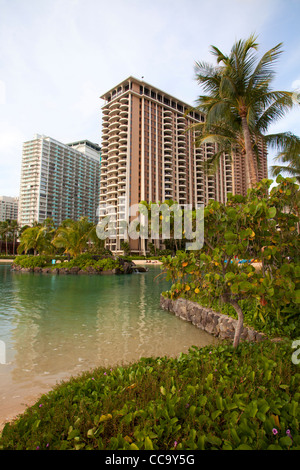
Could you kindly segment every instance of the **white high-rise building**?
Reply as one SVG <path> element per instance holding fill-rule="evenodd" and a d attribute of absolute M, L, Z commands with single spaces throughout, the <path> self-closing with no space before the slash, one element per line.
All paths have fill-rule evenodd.
<path fill-rule="evenodd" d="M 97 145 L 87 140 L 72 143 L 67 145 L 46 136 L 36 135 L 33 140 L 24 143 L 23 148 L 19 208 L 19 215 L 18 219 L 21 226 L 31 225 L 35 222 L 42 222 L 47 218 L 53 218 L 56 227 L 64 220 L 69 219 L 77 220 L 82 217 L 86 217 L 93 223 L 97 223 L 97 209 L 99 201 L 100 155 L 101 148 Z"/>
<path fill-rule="evenodd" d="M 16 197 L 14 197 L 0 196 L 0 221 L 13 220 L 17 220 L 18 218 L 18 205 L 19 199 Z"/>

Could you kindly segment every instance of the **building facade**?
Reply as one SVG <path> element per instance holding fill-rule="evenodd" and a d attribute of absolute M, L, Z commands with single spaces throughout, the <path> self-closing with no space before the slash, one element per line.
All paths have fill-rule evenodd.
<path fill-rule="evenodd" d="M 228 193 L 243 193 L 245 189 L 245 176 L 242 158 L 222 156 L 217 173 L 209 177 L 203 170 L 203 162 L 215 152 L 214 144 L 206 144 L 197 149 L 194 144 L 196 135 L 192 125 L 205 120 L 205 116 L 191 109 L 190 105 L 134 77 L 130 77 L 101 96 L 104 101 L 102 109 L 102 150 L 100 196 L 100 205 L 105 204 L 115 208 L 116 218 L 115 222 L 116 238 L 110 237 L 107 241 L 108 248 L 115 252 L 121 251 L 120 233 L 123 220 L 130 222 L 129 208 L 141 201 L 163 202 L 169 200 L 177 201 L 180 205 L 191 204 L 194 208 L 199 204 L 207 204 L 210 198 L 226 203 Z M 145 252 L 146 247 L 142 245 L 140 240 L 129 240 L 132 251 Z M 265 160 L 263 174 L 267 168 Z"/>
<path fill-rule="evenodd" d="M 68 144 L 64 144 L 46 136 L 36 135 L 33 140 L 24 143 L 23 148 L 19 206 L 19 215 L 18 219 L 21 226 L 31 225 L 35 222 L 42 222 L 47 218 L 52 218 L 56 227 L 64 220 L 69 219 L 77 220 L 86 216 L 92 223 L 97 223 L 97 207 L 99 203 L 100 155 L 100 147 L 86 140 Z"/>
<path fill-rule="evenodd" d="M 0 196 L 0 223 L 1 221 L 12 220 L 18 220 L 18 212 L 19 198 L 15 197 Z"/>

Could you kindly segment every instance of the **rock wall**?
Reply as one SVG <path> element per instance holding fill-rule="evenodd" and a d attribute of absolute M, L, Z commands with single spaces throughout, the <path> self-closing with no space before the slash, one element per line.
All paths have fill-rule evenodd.
<path fill-rule="evenodd" d="M 218 338 L 233 340 L 237 321 L 233 318 L 223 314 L 216 312 L 210 308 L 204 307 L 197 303 L 181 298 L 174 300 L 166 298 L 161 295 L 160 302 L 160 306 L 165 310 L 167 310 L 184 320 L 189 321 L 198 328 L 203 330 Z M 241 336 L 241 340 L 252 341 L 261 341 L 267 337 L 264 334 L 247 327 L 244 327 Z"/>

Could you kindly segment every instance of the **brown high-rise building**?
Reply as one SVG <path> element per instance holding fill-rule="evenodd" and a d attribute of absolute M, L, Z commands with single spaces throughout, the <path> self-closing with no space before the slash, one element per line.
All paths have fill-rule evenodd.
<path fill-rule="evenodd" d="M 121 251 L 118 229 L 123 220 L 129 221 L 129 208 L 140 201 L 155 202 L 163 202 L 170 199 L 182 205 L 191 204 L 195 207 L 199 204 L 207 204 L 209 199 L 215 199 L 221 202 L 226 202 L 228 192 L 244 193 L 246 189 L 243 162 L 241 158 L 236 157 L 232 159 L 227 156 L 222 157 L 218 171 L 215 175 L 209 176 L 203 173 L 201 163 L 214 152 L 214 144 L 206 144 L 199 148 L 194 147 L 195 134 L 192 125 L 205 120 L 205 116 L 192 110 L 190 105 L 140 80 L 130 77 L 101 96 L 105 103 L 102 109 L 102 148 L 100 194 L 100 204 L 105 204 L 115 207 L 117 237 L 108 239 L 107 246 L 113 251 Z M 131 251 L 144 252 L 147 248 L 147 243 L 141 243 L 137 240 L 130 240 Z M 262 178 L 266 176 L 266 163 L 265 161 Z"/>

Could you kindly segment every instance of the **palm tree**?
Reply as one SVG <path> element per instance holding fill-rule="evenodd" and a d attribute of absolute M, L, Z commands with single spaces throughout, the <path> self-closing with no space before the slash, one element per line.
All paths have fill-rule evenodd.
<path fill-rule="evenodd" d="M 296 177 L 296 181 L 300 183 L 300 138 L 291 134 L 288 139 L 284 140 L 276 141 L 275 136 L 274 139 L 273 146 L 275 145 L 282 150 L 280 152 L 275 158 L 275 162 L 280 162 L 286 165 L 275 165 L 271 167 L 271 175 L 275 177 L 281 173 L 285 173 L 289 176 Z"/>
<path fill-rule="evenodd" d="M 20 242 L 17 252 L 20 254 L 24 252 L 26 255 L 29 250 L 33 250 L 35 255 L 38 253 L 48 253 L 52 251 L 52 247 L 51 242 L 52 238 L 53 230 L 50 231 L 48 227 L 42 224 L 36 224 L 32 227 L 28 227 L 21 233 Z"/>
<path fill-rule="evenodd" d="M 264 136 L 269 126 L 284 115 L 293 105 L 292 93 L 285 91 L 272 91 L 270 85 L 274 77 L 274 72 L 272 68 L 282 52 L 281 43 L 268 51 L 258 60 L 256 53 L 258 46 L 255 36 L 251 35 L 247 40 L 239 40 L 233 46 L 229 55 L 224 55 L 217 47 L 213 46 L 211 51 L 217 61 L 217 67 L 204 62 L 197 62 L 195 68 L 197 81 L 208 94 L 199 96 L 197 110 L 206 114 L 206 122 L 195 128 L 201 133 L 197 143 L 202 143 L 210 138 L 224 142 L 224 133 L 231 131 L 230 142 L 237 146 L 238 150 L 243 151 L 245 156 L 248 181 L 248 186 L 254 186 L 258 180 L 255 160 L 256 156 L 255 147 Z"/>
<path fill-rule="evenodd" d="M 1 247 L 0 254 L 2 250 L 2 244 L 5 239 L 5 246 L 6 256 L 8 253 L 8 244 L 9 226 L 9 222 L 7 219 L 6 221 L 2 221 L 0 227 L 0 231 Z"/>
<path fill-rule="evenodd" d="M 2 221 L 0 221 L 0 255 L 2 252 L 2 246 L 4 238 L 4 224 L 3 226 L 4 222 Z"/>
<path fill-rule="evenodd" d="M 8 254 L 8 238 L 10 234 L 10 221 L 8 220 L 4 221 L 3 221 L 1 225 L 1 231 L 2 239 L 5 239 L 5 251 L 6 257 Z"/>
<path fill-rule="evenodd" d="M 93 224 L 89 222 L 87 218 L 81 218 L 80 220 L 76 221 L 69 220 L 64 223 L 58 228 L 54 237 L 52 243 L 56 248 L 60 248 L 64 249 L 64 253 L 68 254 L 70 259 L 70 256 L 75 257 L 82 253 L 83 251 L 87 249 L 87 244 L 92 232 L 94 228 Z"/>
<path fill-rule="evenodd" d="M 11 220 L 10 225 L 10 229 L 13 239 L 13 255 L 15 255 L 15 250 L 16 240 L 18 235 L 19 229 L 19 225 L 17 220 Z"/>
<path fill-rule="evenodd" d="M 43 241 L 42 238 L 42 229 L 40 226 L 36 225 L 37 226 L 26 228 L 22 233 L 20 239 L 20 243 L 17 250 L 20 255 L 24 252 L 27 254 L 29 250 L 33 250 L 35 255 L 42 250 Z"/>

